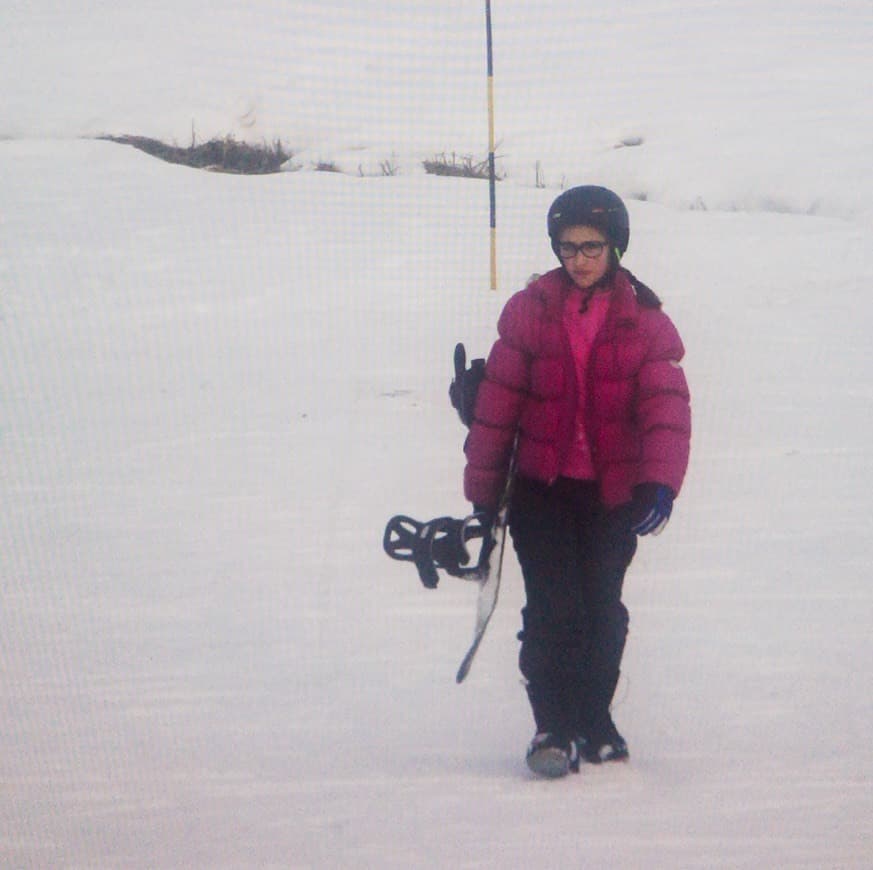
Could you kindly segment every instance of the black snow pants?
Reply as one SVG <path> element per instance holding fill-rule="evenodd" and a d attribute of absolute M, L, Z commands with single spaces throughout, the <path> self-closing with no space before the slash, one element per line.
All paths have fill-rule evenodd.
<path fill-rule="evenodd" d="M 607 511 L 600 502 L 596 483 L 560 478 L 550 486 L 520 477 L 516 482 L 510 513 L 510 532 L 524 578 L 526 594 L 521 637 L 520 665 L 538 732 L 552 732 L 568 738 L 587 733 L 589 728 L 607 716 L 618 678 L 628 627 L 628 612 L 621 600 L 624 576 L 636 550 L 636 537 L 629 529 L 629 519 L 626 510 Z"/>

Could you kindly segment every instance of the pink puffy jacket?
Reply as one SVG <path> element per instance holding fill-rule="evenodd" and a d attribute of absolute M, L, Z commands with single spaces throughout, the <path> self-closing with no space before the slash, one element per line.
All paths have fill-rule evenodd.
<path fill-rule="evenodd" d="M 621 268 L 615 273 L 607 316 L 592 345 L 586 384 L 578 384 L 570 343 L 563 321 L 564 300 L 574 286 L 562 268 L 547 273 L 509 299 L 498 322 L 498 338 L 489 355 L 465 449 L 467 464 L 464 476 L 465 497 L 474 504 L 491 507 L 497 503 L 510 460 L 512 446 L 518 433 L 517 470 L 520 475 L 548 483 L 555 482 L 575 434 L 576 406 L 580 389 L 588 390 L 585 424 L 603 502 L 610 508 L 630 501 L 634 485 L 645 482 L 666 483 L 678 496 L 688 463 L 690 440 L 690 404 L 688 387 L 680 363 L 685 352 L 679 335 L 652 292 Z"/>

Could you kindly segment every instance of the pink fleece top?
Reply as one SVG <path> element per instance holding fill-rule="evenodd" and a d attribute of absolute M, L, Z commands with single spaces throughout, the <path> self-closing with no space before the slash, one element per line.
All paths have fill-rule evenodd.
<path fill-rule="evenodd" d="M 585 425 L 588 405 L 587 384 L 587 368 L 591 347 L 606 318 L 610 296 L 609 292 L 598 292 L 591 297 L 585 311 L 581 312 L 585 292 L 576 288 L 567 296 L 563 313 L 563 322 L 570 342 L 575 368 L 578 393 L 578 401 L 575 422 L 575 432 L 571 447 L 560 470 L 561 476 L 583 480 L 596 480 L 597 474 L 593 462 L 589 440 Z"/>

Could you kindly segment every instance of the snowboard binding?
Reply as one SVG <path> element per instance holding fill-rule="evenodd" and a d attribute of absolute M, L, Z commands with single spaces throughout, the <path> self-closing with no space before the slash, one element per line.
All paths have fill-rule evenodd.
<path fill-rule="evenodd" d="M 383 549 L 392 559 L 415 562 L 421 581 L 426 588 L 436 588 L 439 580 L 438 569 L 442 569 L 451 576 L 479 580 L 487 576 L 490 555 L 494 545 L 493 519 L 477 512 L 463 519 L 440 517 L 423 523 L 405 515 L 391 517 L 386 527 L 383 539 Z M 465 346 L 460 342 L 455 348 L 453 357 L 454 377 L 449 388 L 449 399 L 464 425 L 468 427 L 472 425 L 477 394 L 485 372 L 485 359 L 473 359 L 468 369 Z M 481 539 L 478 557 L 474 559 L 467 544 Z"/>
<path fill-rule="evenodd" d="M 388 520 L 383 538 L 383 547 L 388 556 L 398 561 L 411 561 L 416 565 L 421 581 L 426 588 L 435 589 L 439 580 L 438 569 L 442 569 L 451 576 L 467 579 L 481 580 L 488 569 L 490 553 L 494 545 L 490 523 L 486 528 L 481 514 L 475 513 L 463 519 L 440 517 L 423 523 L 405 515 L 397 515 Z M 475 561 L 467 544 L 481 539 L 478 556 Z"/>
<path fill-rule="evenodd" d="M 472 360 L 467 368 L 466 351 L 464 344 L 459 342 L 455 348 L 453 357 L 454 367 L 454 377 L 449 388 L 449 397 L 451 405 L 455 408 L 462 423 L 469 428 L 474 420 L 474 411 L 479 388 L 484 378 L 486 362 L 484 358 L 477 358 Z"/>

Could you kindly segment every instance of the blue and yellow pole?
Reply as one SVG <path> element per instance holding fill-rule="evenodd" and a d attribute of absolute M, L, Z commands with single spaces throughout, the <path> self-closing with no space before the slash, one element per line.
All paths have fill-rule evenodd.
<path fill-rule="evenodd" d="M 492 41 L 491 6 L 490 0 L 486 0 L 487 74 L 488 119 L 489 135 L 489 186 L 490 208 L 490 258 L 491 290 L 497 290 L 496 222 L 496 184 L 494 122 L 493 58 Z"/>

